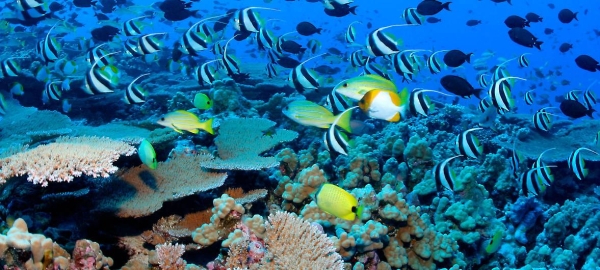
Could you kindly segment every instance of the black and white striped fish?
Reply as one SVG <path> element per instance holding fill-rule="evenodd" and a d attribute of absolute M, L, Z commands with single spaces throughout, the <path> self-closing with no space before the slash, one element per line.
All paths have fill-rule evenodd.
<path fill-rule="evenodd" d="M 89 70 L 85 74 L 83 91 L 88 94 L 91 95 L 114 92 L 114 90 L 118 85 L 118 76 L 115 76 L 106 70 L 114 68 L 111 64 L 103 67 L 99 67 L 98 64 L 102 59 L 110 56 L 111 55 L 119 53 L 120 52 L 114 52 L 105 55 L 94 62 Z"/>
<path fill-rule="evenodd" d="M 139 45 L 139 41 L 135 39 L 129 39 L 124 42 L 124 46 L 125 52 L 128 55 L 133 57 L 137 57 L 144 56 L 144 52 L 143 54 Z M 98 65 L 102 64 L 102 66 L 107 65 L 107 63 L 101 63 Z M 103 61 L 108 61 L 108 59 L 107 59 Z"/>
<path fill-rule="evenodd" d="M 453 170 L 449 166 L 448 164 L 452 159 L 463 156 L 462 155 L 458 155 L 447 159 L 439 163 L 434 166 L 432 171 L 438 190 L 443 189 L 447 190 L 454 191 L 456 186 L 455 181 L 455 174 Z"/>
<path fill-rule="evenodd" d="M 62 92 L 59 86 L 61 84 L 57 82 L 47 82 L 44 89 L 43 94 L 42 100 L 45 102 L 51 99 L 52 100 L 59 101 L 62 96 Z"/>
<path fill-rule="evenodd" d="M 223 54 L 224 49 L 222 45 L 221 46 L 220 41 L 216 41 L 211 48 L 211 52 L 216 56 L 219 56 Z"/>
<path fill-rule="evenodd" d="M 0 75 L 2 78 L 13 77 L 17 77 L 21 72 L 21 68 L 18 62 L 13 58 L 9 58 L 0 62 L 1 67 L 0 68 Z"/>
<path fill-rule="evenodd" d="M 402 19 L 403 18 L 406 24 L 422 25 L 425 20 L 424 16 L 420 14 L 417 12 L 417 8 L 407 8 L 403 11 L 402 15 Z"/>
<path fill-rule="evenodd" d="M 147 73 L 139 76 L 132 81 L 128 86 L 125 92 L 124 96 L 124 100 L 126 104 L 135 104 L 144 103 L 146 100 L 146 91 L 139 85 L 135 85 L 135 82 L 141 78 L 150 74 L 151 73 Z"/>
<path fill-rule="evenodd" d="M 371 57 L 367 57 L 367 59 L 365 65 L 363 66 L 363 70 L 364 74 L 369 75 L 371 74 L 378 75 L 389 80 L 391 80 L 391 76 L 389 74 L 379 67 L 372 61 L 371 62 Z"/>
<path fill-rule="evenodd" d="M 272 49 L 277 43 L 278 39 L 274 34 L 273 32 L 269 30 L 262 26 L 256 36 L 257 45 L 259 50 L 263 50 Z"/>
<path fill-rule="evenodd" d="M 557 148 L 551 148 L 544 151 L 540 154 L 536 160 L 532 165 L 531 169 L 537 168 L 541 168 L 535 172 L 540 180 L 541 179 L 546 186 L 550 186 L 554 181 L 554 176 L 551 171 L 550 167 L 556 167 L 554 166 L 547 166 L 542 160 L 542 156 L 547 152 L 555 149 Z"/>
<path fill-rule="evenodd" d="M 482 113 L 485 113 L 486 109 L 493 105 L 489 97 L 484 97 L 486 98 L 481 99 L 478 106 L 478 110 Z"/>
<path fill-rule="evenodd" d="M 161 50 L 162 45 L 163 45 L 161 41 L 156 38 L 155 36 L 160 35 L 164 35 L 167 33 L 151 33 L 153 34 L 148 34 L 141 36 L 138 40 L 138 47 L 140 48 L 140 52 L 145 55 L 155 53 Z"/>
<path fill-rule="evenodd" d="M 503 78 L 507 77 L 511 76 L 510 75 L 506 69 L 506 68 L 502 66 L 504 63 L 500 64 L 502 65 L 498 65 L 492 68 L 492 80 L 490 81 L 494 82 L 498 81 Z"/>
<path fill-rule="evenodd" d="M 357 50 L 353 52 L 352 51 L 350 58 L 351 65 L 354 67 L 363 67 L 366 63 L 367 59 L 368 58 L 362 55 L 362 50 Z"/>
<path fill-rule="evenodd" d="M 477 130 L 481 130 L 483 128 L 473 128 L 462 132 L 457 136 L 455 143 L 457 149 L 459 154 L 472 158 L 477 158 L 483 154 L 483 146 L 480 142 L 478 138 L 470 133 Z"/>
<path fill-rule="evenodd" d="M 345 97 L 338 93 L 334 89 L 327 97 L 325 103 L 325 107 L 329 109 L 329 110 L 333 112 L 333 115 L 337 115 L 351 107 L 351 103 L 347 101 Z"/>
<path fill-rule="evenodd" d="M 278 60 L 283 57 L 283 54 L 277 52 L 277 50 L 273 49 L 271 49 L 267 51 L 267 58 L 268 58 L 270 63 L 277 64 Z"/>
<path fill-rule="evenodd" d="M 582 90 L 572 90 L 566 93 L 565 98 L 567 100 L 579 101 L 579 97 L 577 96 L 577 92 L 579 92 Z"/>
<path fill-rule="evenodd" d="M 194 77 L 199 84 L 203 86 L 206 84 L 211 85 L 217 80 L 215 68 L 210 65 L 212 63 L 217 61 L 221 61 L 221 59 L 215 59 L 217 60 L 208 61 L 204 63 L 200 66 L 195 68 L 193 74 Z"/>
<path fill-rule="evenodd" d="M 568 159 L 568 166 L 579 180 L 583 180 L 588 175 L 589 171 L 585 166 L 585 161 L 581 155 L 581 151 L 585 150 L 593 153 L 597 155 L 600 155 L 596 152 L 588 148 L 582 147 L 580 147 L 571 153 Z"/>
<path fill-rule="evenodd" d="M 493 105 L 499 110 L 502 111 L 507 112 L 514 108 L 515 102 L 511 95 L 510 83 L 506 80 L 513 79 L 526 80 L 519 77 L 505 77 L 493 82 L 489 89 L 488 95 L 489 95 Z"/>
<path fill-rule="evenodd" d="M 399 44 L 397 40 L 391 35 L 387 33 L 381 31 L 392 27 L 409 26 L 413 24 L 404 24 L 402 25 L 391 25 L 379 28 L 373 31 L 367 36 L 366 43 L 366 47 L 368 51 L 371 56 L 385 56 L 400 52 L 398 48 Z"/>
<path fill-rule="evenodd" d="M 520 175 L 519 180 L 519 185 L 521 188 L 522 193 L 526 196 L 536 196 L 545 191 L 546 189 L 546 185 L 544 185 L 543 180 L 538 177 L 536 171 L 541 170 L 546 168 L 542 167 L 540 168 L 536 168 L 530 169 Z"/>
<path fill-rule="evenodd" d="M 427 92 L 432 92 L 443 95 L 448 96 L 453 96 L 434 90 L 424 89 L 420 88 L 416 88 L 410 93 L 409 100 L 409 109 L 412 115 L 419 115 L 428 116 L 430 112 L 434 109 L 434 105 L 430 98 L 424 94 Z"/>
<path fill-rule="evenodd" d="M 534 103 L 534 99 L 533 94 L 532 95 L 533 90 L 530 90 L 526 92 L 524 96 L 524 101 L 525 101 L 527 105 L 532 105 Z"/>
<path fill-rule="evenodd" d="M 45 63 L 48 63 L 53 62 L 59 59 L 59 56 L 61 48 L 60 44 L 57 41 L 54 37 L 50 37 L 50 35 L 51 31 L 55 28 L 58 23 L 56 23 L 53 27 L 49 29 L 47 34 L 43 41 L 41 53 L 42 58 Z"/>
<path fill-rule="evenodd" d="M 126 35 L 127 36 L 136 36 L 141 34 L 143 29 L 142 25 L 137 20 L 145 18 L 150 16 L 141 16 L 139 17 L 133 18 L 128 20 L 123 23 L 122 29 L 122 33 Z"/>
<path fill-rule="evenodd" d="M 588 90 L 586 90 L 583 96 L 585 104 L 588 109 L 592 109 L 593 107 L 593 106 L 597 104 L 597 100 L 595 96 L 592 91 Z"/>
<path fill-rule="evenodd" d="M 315 71 L 311 69 L 308 69 L 303 65 L 307 62 L 325 54 L 320 54 L 307 59 L 291 70 L 288 77 L 288 81 L 289 85 L 295 89 L 300 93 L 302 93 L 307 90 L 316 90 L 320 87 L 319 77 Z"/>
<path fill-rule="evenodd" d="M 519 165 L 523 162 L 525 158 L 524 157 L 520 151 L 516 150 L 516 139 L 513 143 L 512 153 L 510 161 L 513 171 L 513 175 L 516 179 L 518 176 Z"/>
<path fill-rule="evenodd" d="M 484 73 L 479 75 L 477 80 L 480 87 L 483 88 L 484 88 L 488 87 L 488 83 L 485 78 L 486 74 Z"/>
<path fill-rule="evenodd" d="M 198 26 L 204 22 L 212 19 L 227 16 L 227 14 L 223 15 L 206 18 L 192 25 L 182 36 L 179 41 L 179 49 L 182 53 L 187 54 L 194 56 L 198 56 L 198 53 L 205 50 L 209 48 L 209 44 L 213 39 L 202 32 L 197 31 Z"/>
<path fill-rule="evenodd" d="M 337 124 L 344 114 L 348 113 L 352 113 L 351 110 L 357 107 L 351 107 L 346 110 L 339 115 L 337 117 L 326 132 L 325 132 L 323 140 L 324 140 L 325 147 L 330 153 L 334 153 L 348 156 L 349 146 L 350 146 L 347 139 L 339 132 L 337 128 Z"/>
<path fill-rule="evenodd" d="M 267 76 L 270 78 L 274 78 L 278 76 L 278 72 L 277 69 L 273 63 L 269 62 L 268 64 L 267 62 L 266 68 L 265 68 Z"/>
<path fill-rule="evenodd" d="M 427 61 L 427 65 L 432 75 L 433 74 L 437 74 L 441 72 L 445 67 L 445 64 L 439 60 L 436 56 L 437 53 L 449 51 L 447 50 L 441 50 L 433 53 L 428 57 Z"/>
<path fill-rule="evenodd" d="M 546 132 L 550 130 L 552 126 L 552 122 L 550 116 L 551 114 L 547 112 L 543 111 L 538 111 L 533 115 L 532 120 L 535 128 L 541 131 L 545 131 Z"/>
<path fill-rule="evenodd" d="M 222 57 L 221 56 L 222 64 L 224 65 L 227 72 L 227 75 L 232 76 L 236 74 L 240 74 L 240 63 L 236 56 L 231 54 L 228 54 L 227 50 L 229 43 L 237 36 L 234 36 L 227 41 L 224 47 L 224 49 Z"/>
<path fill-rule="evenodd" d="M 518 59 L 518 63 L 520 67 L 527 67 L 529 66 L 529 62 L 527 58 L 526 59 L 526 55 L 529 53 L 525 53 L 525 54 L 520 55 Z"/>
<path fill-rule="evenodd" d="M 86 55 L 86 59 L 90 64 L 91 65 L 95 63 L 97 63 L 98 68 L 99 67 L 103 67 L 112 64 L 113 60 L 111 57 L 105 57 L 108 53 L 100 48 L 106 44 L 107 43 L 105 43 L 94 47 L 89 50 L 88 51 Z M 137 41 L 133 41 L 135 47 L 137 48 Z M 126 41 L 126 48 L 127 50 L 127 45 L 128 43 Z"/>
<path fill-rule="evenodd" d="M 250 7 L 239 10 L 237 10 L 234 15 L 234 27 L 237 31 L 244 32 L 252 32 L 254 33 L 259 32 L 260 28 L 262 27 L 263 21 L 259 16 L 254 10 L 257 9 L 266 10 L 279 11 L 280 10 L 270 8 L 258 7 Z"/>
<path fill-rule="evenodd" d="M 407 52 L 411 52 L 413 50 L 405 50 L 394 55 L 392 59 L 392 64 L 397 73 L 401 75 L 406 73 L 410 74 L 414 74 L 415 72 L 415 64 L 413 61 L 413 59 L 408 56 Z"/>
<path fill-rule="evenodd" d="M 346 30 L 344 37 L 347 44 L 354 44 L 356 39 L 356 31 L 353 25 L 353 24 L 357 23 L 361 23 L 359 21 L 355 21 L 351 23 L 350 23 Z"/>

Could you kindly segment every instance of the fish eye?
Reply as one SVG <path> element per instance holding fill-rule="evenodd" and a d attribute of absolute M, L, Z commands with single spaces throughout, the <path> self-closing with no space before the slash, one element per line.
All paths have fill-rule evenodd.
<path fill-rule="evenodd" d="M 348 83 L 344 83 L 343 86 L 344 87 L 348 87 Z"/>
<path fill-rule="evenodd" d="M 352 206 L 352 207 L 351 211 L 355 213 L 357 212 L 357 207 L 356 206 Z"/>
<path fill-rule="evenodd" d="M 212 103 L 209 101 L 207 101 L 207 105 L 210 105 Z"/>
<path fill-rule="evenodd" d="M 160 120 L 160 121 L 164 121 L 165 119 L 163 116 Z"/>

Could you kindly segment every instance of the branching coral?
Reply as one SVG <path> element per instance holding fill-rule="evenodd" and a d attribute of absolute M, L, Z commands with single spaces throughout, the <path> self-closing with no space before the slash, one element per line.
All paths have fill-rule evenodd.
<path fill-rule="evenodd" d="M 264 269 L 329 269 L 333 270 L 338 269 L 343 269 L 343 262 L 340 255 L 335 252 L 335 248 L 331 240 L 314 226 L 291 213 L 281 212 L 269 215 L 269 220 L 266 226 L 266 238 L 264 239 L 267 246 L 267 253 L 262 262 Z"/>

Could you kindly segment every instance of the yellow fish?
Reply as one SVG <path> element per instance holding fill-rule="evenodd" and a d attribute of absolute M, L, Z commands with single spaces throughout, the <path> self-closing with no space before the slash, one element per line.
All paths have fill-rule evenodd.
<path fill-rule="evenodd" d="M 145 139 L 143 139 L 139 146 L 138 150 L 138 154 L 141 161 L 151 169 L 156 169 L 157 167 L 156 153 L 153 147 L 149 141 Z"/>
<path fill-rule="evenodd" d="M 210 134 L 214 134 L 212 126 L 213 119 L 212 118 L 204 122 L 200 122 L 199 118 L 194 114 L 184 110 L 178 110 L 173 112 L 166 114 L 157 121 L 157 123 L 163 126 L 173 128 L 176 132 L 183 133 L 184 130 L 192 133 L 197 134 L 200 130 L 204 130 Z"/>
<path fill-rule="evenodd" d="M 372 74 L 360 76 L 342 81 L 334 87 L 334 91 L 351 99 L 356 100 L 361 100 L 364 95 L 371 90 L 376 89 L 384 90 L 394 92 L 398 91 L 397 87 L 395 83 L 382 77 L 378 75 Z"/>
<path fill-rule="evenodd" d="M 405 87 L 400 94 L 392 91 L 376 89 L 367 92 L 358 104 L 361 110 L 371 118 L 385 120 L 391 122 L 397 122 L 407 117 L 409 95 L 408 91 Z"/>
<path fill-rule="evenodd" d="M 329 128 L 337 117 L 330 111 L 326 108 L 308 100 L 297 100 L 288 104 L 283 110 L 282 113 L 292 120 L 302 125 L 323 128 Z M 337 125 L 348 132 L 351 132 L 350 122 L 351 112 L 343 115 L 338 121 Z"/>
<path fill-rule="evenodd" d="M 321 187 L 317 192 L 315 197 L 318 207 L 325 212 L 339 218 L 352 221 L 357 217 L 360 219 L 363 210 L 363 206 L 359 206 L 356 198 L 345 190 L 333 184 L 325 183 Z"/>

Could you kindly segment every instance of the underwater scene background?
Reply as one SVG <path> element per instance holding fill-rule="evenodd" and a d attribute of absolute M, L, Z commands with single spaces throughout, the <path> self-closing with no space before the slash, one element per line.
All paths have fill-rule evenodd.
<path fill-rule="evenodd" d="M 0 266 L 10 269 L 600 269 L 600 125 L 596 111 L 599 63 L 600 3 L 593 1 L 465 0 L 460 1 L 324 0 L 285 1 L 279 0 L 166 0 L 162 1 L 100 0 L 1 0 L 0 29 Z"/>

